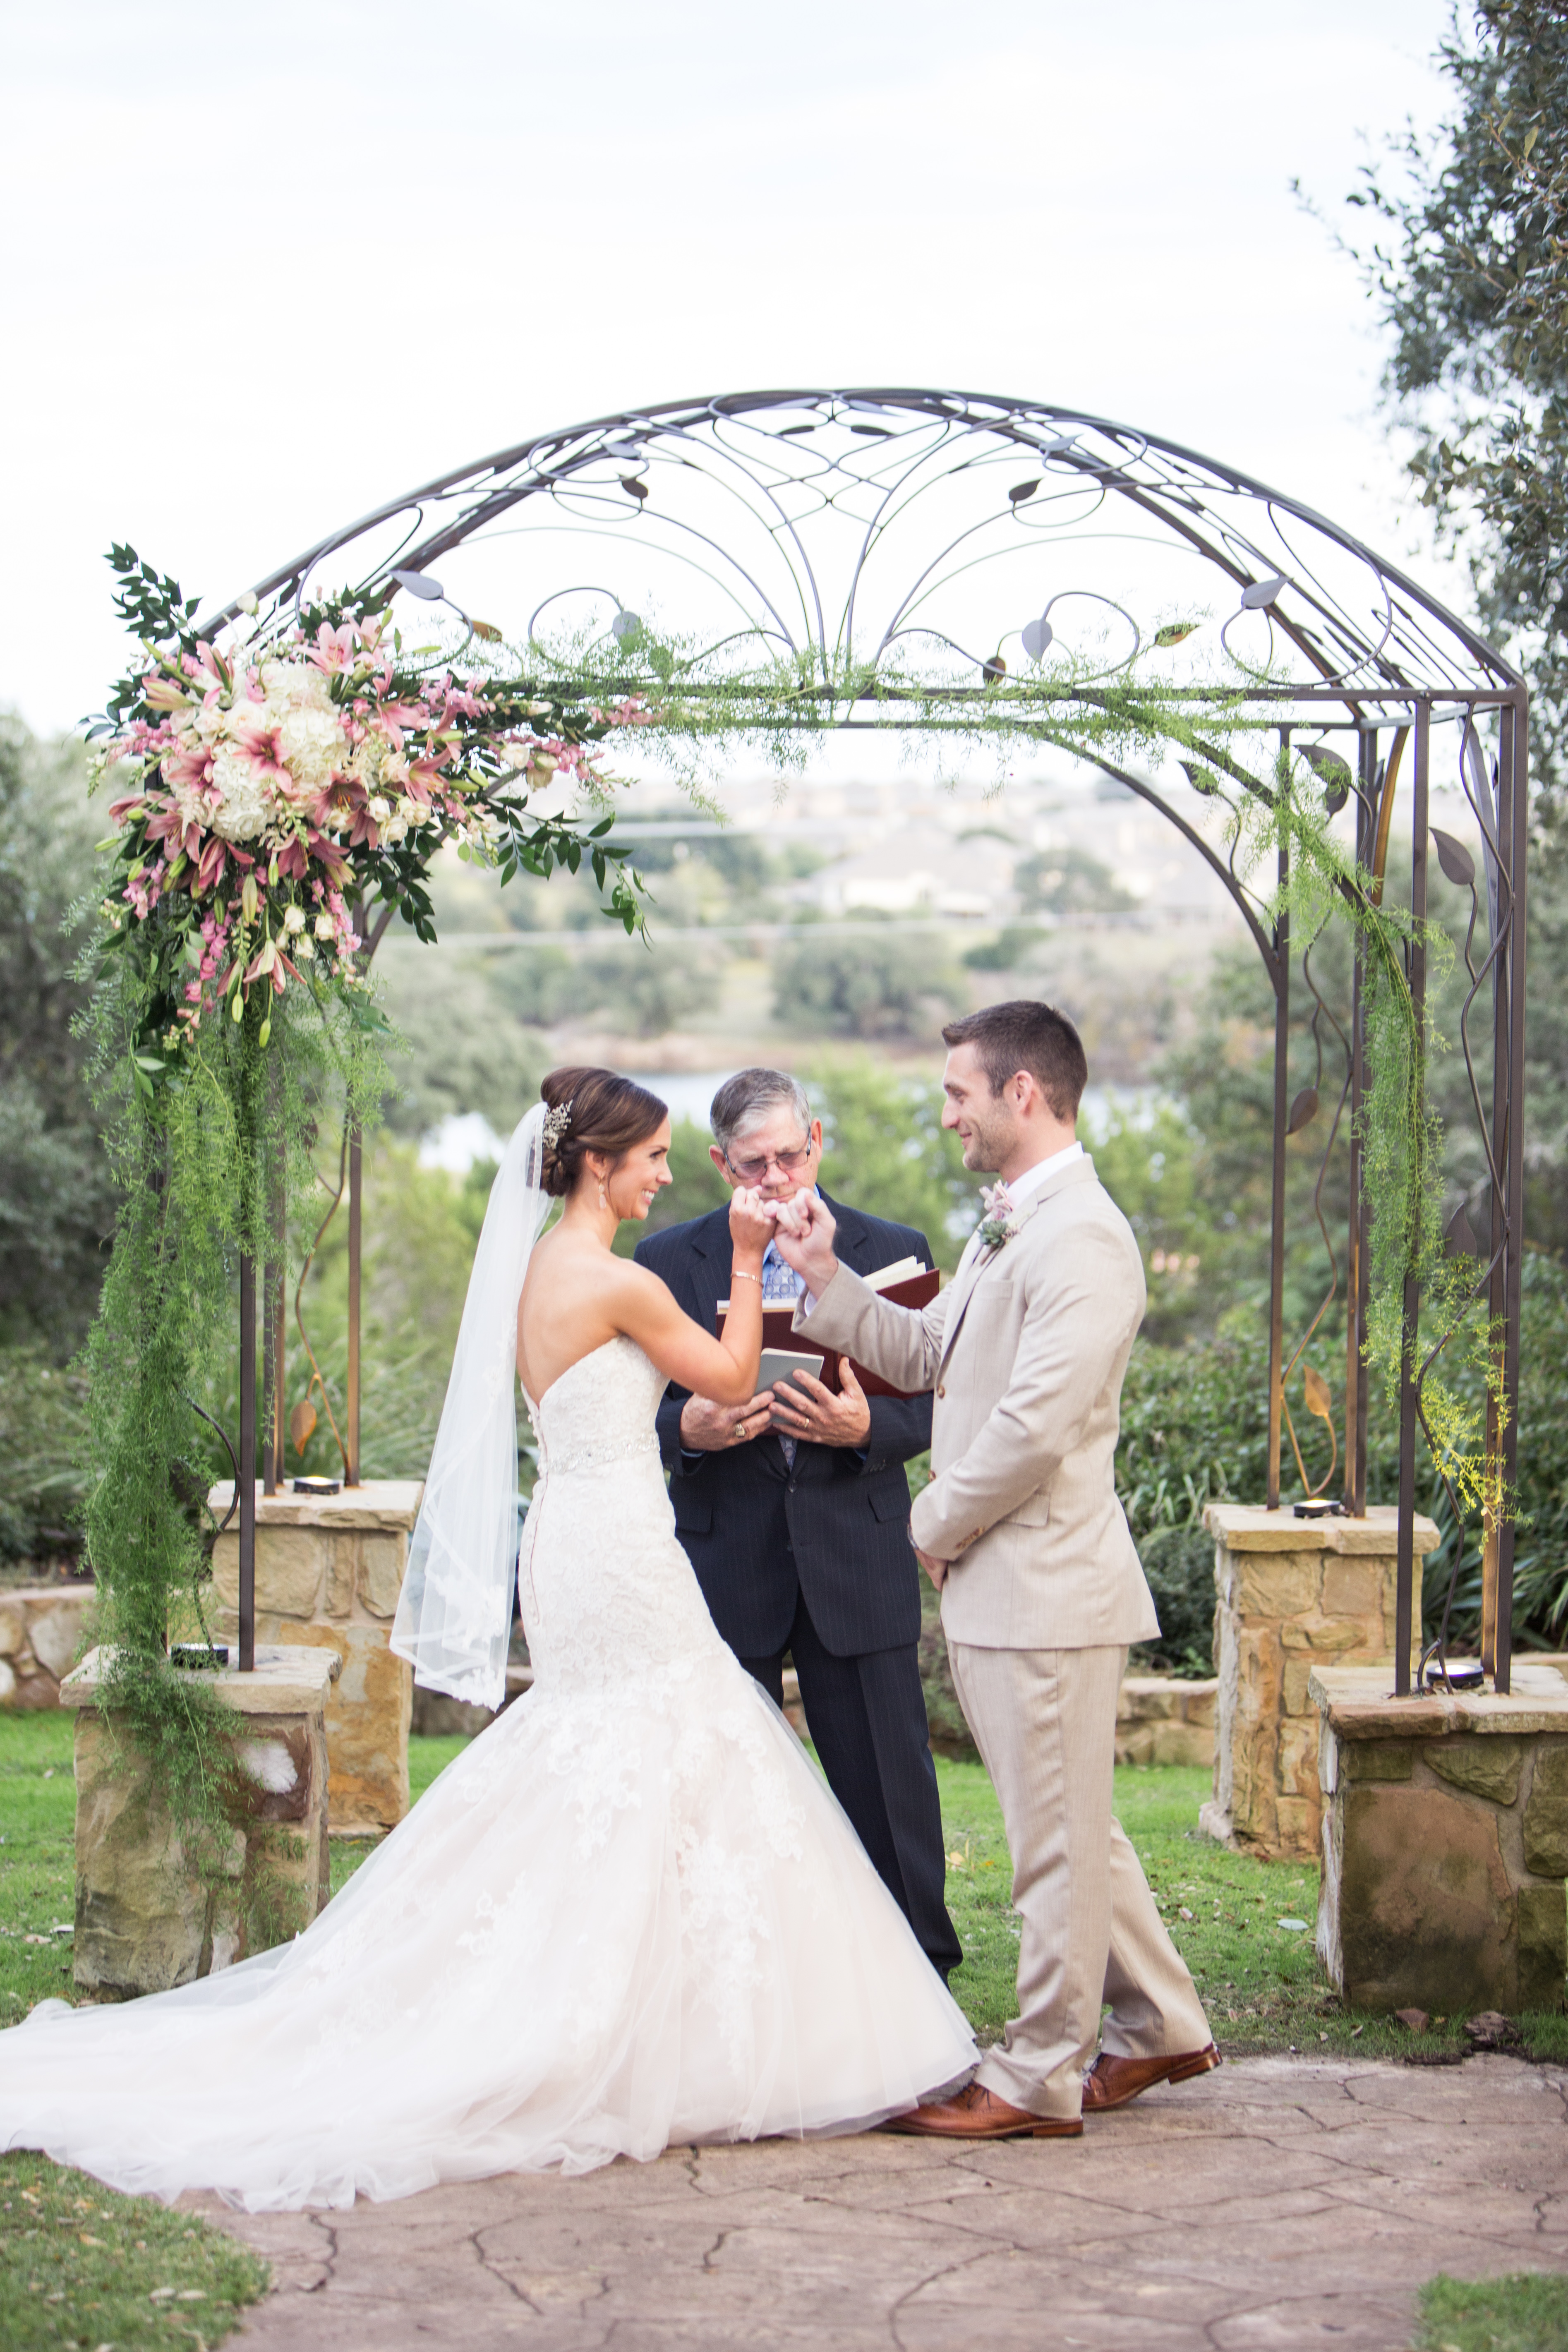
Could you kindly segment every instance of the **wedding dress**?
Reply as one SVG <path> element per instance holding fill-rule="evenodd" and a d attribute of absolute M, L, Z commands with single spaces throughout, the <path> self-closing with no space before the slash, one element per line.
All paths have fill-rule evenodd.
<path fill-rule="evenodd" d="M 443 2181 L 555 2166 L 573 2172 L 691 2142 L 855 2130 L 912 2105 L 970 2070 L 976 2054 L 967 2026 L 787 1723 L 721 1641 L 676 1535 L 653 1429 L 664 1376 L 625 1336 L 580 1359 L 531 1406 L 542 1472 L 523 1533 L 519 1585 L 534 1685 L 459 1756 L 303 1936 L 213 1977 L 120 2007 L 75 2009 L 49 2000 L 0 2038 L 0 2147 L 39 2148 L 130 2193 L 208 2188 L 250 2211 L 396 2198 Z"/>

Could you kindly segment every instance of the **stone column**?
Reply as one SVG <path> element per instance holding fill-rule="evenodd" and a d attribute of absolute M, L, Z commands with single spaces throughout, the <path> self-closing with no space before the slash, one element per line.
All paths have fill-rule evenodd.
<path fill-rule="evenodd" d="M 1308 1692 L 1310 1675 L 1318 1664 L 1379 1665 L 1392 1675 L 1394 1651 L 1397 1512 L 1388 1506 L 1371 1508 L 1365 1518 L 1297 1519 L 1290 1511 L 1215 1503 L 1205 1510 L 1205 1527 L 1215 1537 L 1217 1716 L 1213 1801 L 1200 1811 L 1200 1827 L 1211 1837 L 1266 1858 L 1319 1860 L 1322 1804 L 1318 1776 L 1319 1717 Z M 1417 1516 L 1414 1546 L 1418 1561 L 1440 1541 L 1434 1523 Z M 1418 1590 L 1413 1619 L 1421 1624 Z"/>
<path fill-rule="evenodd" d="M 225 1669 L 204 1678 L 234 1714 L 237 1760 L 255 1793 L 236 1822 L 216 1885 L 187 1864 L 155 1775 L 125 1727 L 95 1702 L 101 1651 L 94 1648 L 60 1685 L 61 1704 L 75 1708 L 76 1830 L 75 1982 L 82 1993 L 102 2000 L 124 1999 L 186 1983 L 287 1937 L 310 1923 L 329 1897 L 328 1781 L 324 1712 L 336 1660 L 323 1649 L 258 1647 L 253 1675 Z"/>
<path fill-rule="evenodd" d="M 96 1598 L 92 1583 L 58 1584 L 0 1591 L 0 1711 L 16 1712 L 52 1709 L 59 1705 L 59 1686 L 81 1651 L 89 1612 Z"/>
<path fill-rule="evenodd" d="M 412 1667 L 391 1653 L 388 1641 L 423 1492 L 421 1481 L 374 1481 L 331 1495 L 257 1494 L 256 1593 L 258 1643 L 316 1647 L 331 1653 L 341 1664 L 325 1713 L 333 1834 L 363 1834 L 394 1827 L 409 1810 L 407 1748 L 413 1691 Z M 232 1525 L 215 1548 L 214 1572 L 222 1637 L 232 1642 L 237 1633 L 238 1538 Z M 209 1506 L 221 1520 L 232 1501 L 232 1483 L 226 1482 L 210 1492 Z"/>
<path fill-rule="evenodd" d="M 1320 1665 L 1310 1675 L 1310 1693 L 1321 1721 L 1321 1776 L 1327 1807 L 1317 1947 L 1332 1982 L 1352 2007 L 1387 2011 L 1411 2006 L 1449 2018 L 1482 2011 L 1562 2011 L 1568 1956 L 1568 1683 L 1553 1667 L 1514 1659 L 1511 1695 L 1435 1692 L 1395 1701 L 1384 1672 Z"/>

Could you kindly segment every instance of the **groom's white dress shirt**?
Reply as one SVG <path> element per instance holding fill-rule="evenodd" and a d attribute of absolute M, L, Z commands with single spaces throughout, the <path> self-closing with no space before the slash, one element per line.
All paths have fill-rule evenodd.
<path fill-rule="evenodd" d="M 1015 1209 L 1044 1181 L 1059 1169 L 1084 1156 L 1082 1142 L 1076 1141 L 1037 1162 L 1021 1175 L 1007 1181 L 1005 1188 Z"/>

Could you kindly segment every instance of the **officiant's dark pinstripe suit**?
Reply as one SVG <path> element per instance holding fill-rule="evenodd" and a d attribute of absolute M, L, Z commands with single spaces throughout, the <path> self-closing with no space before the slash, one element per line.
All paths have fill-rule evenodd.
<path fill-rule="evenodd" d="M 812 1738 L 834 1791 L 934 1966 L 945 1975 L 963 1955 L 943 1901 L 945 1866 L 940 1811 L 918 1664 L 920 1571 L 908 1538 L 909 1499 L 903 1464 L 930 1446 L 931 1398 L 869 1398 L 870 1427 L 863 1451 L 799 1443 L 792 1466 L 772 1433 L 729 1451 L 687 1454 L 679 1444 L 679 1413 L 689 1391 L 671 1385 L 658 1412 L 658 1433 L 679 1532 L 720 1633 L 777 1702 L 785 1652 L 792 1654 Z M 710 1331 L 731 1286 L 731 1246 L 726 1209 L 645 1237 L 635 1255 L 666 1282 L 683 1308 Z M 864 1276 L 916 1252 L 927 1265 L 935 1262 L 923 1234 L 831 1202 L 839 1259 Z"/>

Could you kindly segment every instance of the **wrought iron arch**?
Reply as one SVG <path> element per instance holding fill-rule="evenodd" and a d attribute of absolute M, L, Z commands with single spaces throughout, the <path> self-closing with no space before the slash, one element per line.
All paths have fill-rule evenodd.
<path fill-rule="evenodd" d="M 1035 687 L 1043 739 L 1062 689 L 1043 660 L 1053 645 L 1076 656 L 1074 695 L 1154 661 L 1170 693 L 1199 692 L 1194 662 L 1215 644 L 1251 669 L 1244 695 L 1270 730 L 1351 737 L 1353 757 L 1340 761 L 1361 863 L 1382 889 L 1403 752 L 1411 744 L 1411 913 L 1425 917 L 1433 726 L 1453 724 L 1458 775 L 1480 839 L 1487 954 L 1473 961 L 1461 1037 L 1488 1169 L 1481 1286 L 1504 1340 L 1502 1393 L 1491 1414 L 1488 1444 L 1511 1485 L 1516 1445 L 1522 1205 L 1521 1102 L 1529 700 L 1519 671 L 1412 579 L 1326 517 L 1242 472 L 1149 432 L 1047 403 L 923 389 L 851 387 L 741 393 L 660 403 L 534 436 L 437 477 L 316 541 L 203 623 L 212 633 L 252 601 L 276 619 L 321 589 L 442 608 L 452 627 L 531 641 L 542 611 L 574 604 L 580 628 L 631 647 L 648 604 L 702 652 L 710 677 L 732 678 L 758 658 L 786 658 L 799 673 L 803 726 L 937 731 L 1005 683 L 1026 704 Z M 1273 915 L 1173 798 L 1174 784 L 1095 754 L 1092 762 L 1160 811 L 1205 860 L 1242 913 L 1276 999 L 1268 1507 L 1278 1507 L 1284 1397 L 1283 1264 L 1291 946 L 1288 916 Z M 1344 1509 L 1365 1512 L 1365 1213 L 1357 1210 L 1363 1043 L 1360 964 L 1338 1118 L 1350 1112 L 1352 1207 L 1348 1238 Z M 1447 1338 L 1419 1358 L 1419 1299 L 1406 1297 L 1407 1359 L 1401 1412 L 1398 1685 L 1406 1688 L 1414 1597 L 1415 1444 L 1425 1371 Z M 1509 1688 L 1513 1530 L 1505 1519 L 1485 1530 L 1483 1659 L 1500 1691 Z M 1467 1024 L 1479 995 L 1490 1010 L 1490 1105 L 1483 1099 Z M 358 1284 L 351 1285 L 349 1467 L 357 1477 Z M 280 1441 L 280 1314 L 273 1314 L 271 1439 Z M 358 1144 L 350 1149 L 351 1265 L 358 1266 Z M 1407 957 L 1412 1002 L 1422 1017 L 1426 971 L 1418 942 Z M 1480 728 L 1497 730 L 1489 773 Z"/>

